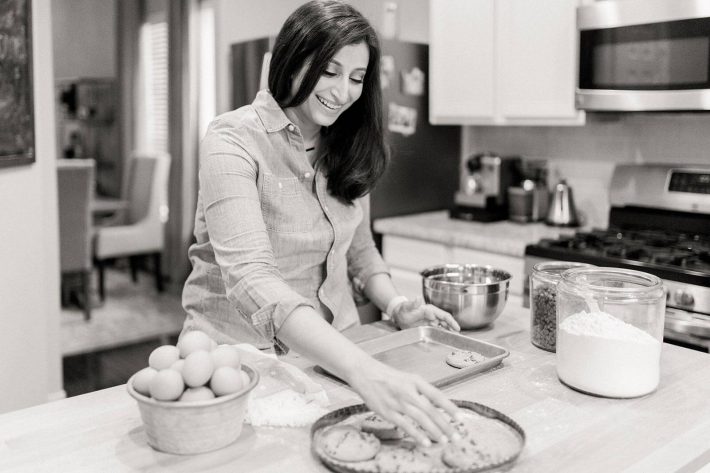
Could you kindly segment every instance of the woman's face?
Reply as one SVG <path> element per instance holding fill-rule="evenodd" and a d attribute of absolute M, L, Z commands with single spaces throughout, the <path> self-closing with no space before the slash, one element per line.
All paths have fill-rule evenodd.
<path fill-rule="evenodd" d="M 360 97 L 369 59 L 369 50 L 365 42 L 354 44 L 346 45 L 335 54 L 329 63 L 325 71 L 316 84 L 313 90 L 304 102 L 291 110 L 295 113 L 300 128 L 329 126 Z M 308 63 L 302 67 L 292 86 L 292 94 L 297 91 L 308 67 Z"/>

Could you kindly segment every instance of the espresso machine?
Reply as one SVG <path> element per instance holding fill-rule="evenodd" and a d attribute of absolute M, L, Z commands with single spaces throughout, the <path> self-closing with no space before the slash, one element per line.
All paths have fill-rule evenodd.
<path fill-rule="evenodd" d="M 508 188 L 519 184 L 521 178 L 520 174 L 521 160 L 520 156 L 500 156 L 490 152 L 470 156 L 464 163 L 461 173 L 460 185 L 454 196 L 454 205 L 450 212 L 451 217 L 464 220 L 486 222 L 498 221 L 507 219 L 509 214 L 508 201 Z"/>

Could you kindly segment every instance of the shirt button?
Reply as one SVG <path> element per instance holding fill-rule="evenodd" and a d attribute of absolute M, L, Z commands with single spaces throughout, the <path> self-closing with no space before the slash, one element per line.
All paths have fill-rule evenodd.
<path fill-rule="evenodd" d="M 333 257 L 334 255 L 334 250 L 331 250 L 330 252 L 330 256 Z"/>
<path fill-rule="evenodd" d="M 309 178 L 311 177 L 311 173 L 310 172 L 307 172 L 304 174 L 304 178 Z"/>
<path fill-rule="evenodd" d="M 322 289 L 320 289 L 319 292 L 318 291 L 320 297 L 323 298 L 324 296 L 324 290 Z"/>
<path fill-rule="evenodd" d="M 295 126 L 293 124 L 289 124 L 287 127 L 288 130 L 292 132 L 295 130 Z"/>

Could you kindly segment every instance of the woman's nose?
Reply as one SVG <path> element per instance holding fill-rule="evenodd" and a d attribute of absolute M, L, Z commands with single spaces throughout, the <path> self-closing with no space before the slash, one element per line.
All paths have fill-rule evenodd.
<path fill-rule="evenodd" d="M 334 95 L 338 101 L 342 102 L 346 100 L 349 96 L 349 92 L 350 82 L 348 77 L 344 77 L 342 80 L 338 81 L 338 83 L 333 87 L 333 91 Z"/>

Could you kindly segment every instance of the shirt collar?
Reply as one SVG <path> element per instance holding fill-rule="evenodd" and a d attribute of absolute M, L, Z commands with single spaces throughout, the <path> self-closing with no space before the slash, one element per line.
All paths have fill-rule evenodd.
<path fill-rule="evenodd" d="M 283 129 L 291 123 L 287 116 L 268 90 L 260 90 L 257 94 L 252 104 L 267 132 L 272 133 Z"/>

